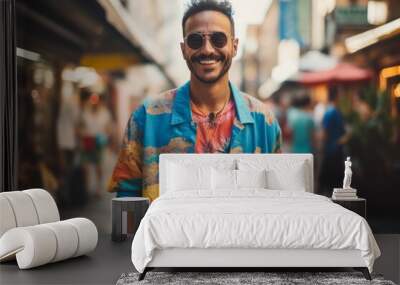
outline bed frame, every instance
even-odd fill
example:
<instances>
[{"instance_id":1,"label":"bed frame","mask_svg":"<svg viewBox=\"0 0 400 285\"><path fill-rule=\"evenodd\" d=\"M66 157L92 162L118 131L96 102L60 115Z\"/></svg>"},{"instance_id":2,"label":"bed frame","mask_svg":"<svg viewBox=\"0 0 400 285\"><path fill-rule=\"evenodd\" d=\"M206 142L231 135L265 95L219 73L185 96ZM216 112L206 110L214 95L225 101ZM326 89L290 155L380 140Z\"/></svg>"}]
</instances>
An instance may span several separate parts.
<instances>
[{"instance_id":1,"label":"bed frame","mask_svg":"<svg viewBox=\"0 0 400 285\"><path fill-rule=\"evenodd\" d=\"M362 272L367 281L372 279L359 250L330 250L308 249L239 249L235 248L229 249L191 249L171 248L173 249L156 250L152 260L140 275L139 280L143 280L147 272L156 268L234 268L243 271L256 268L325 268L350 267Z\"/></svg>"},{"instance_id":2,"label":"bed frame","mask_svg":"<svg viewBox=\"0 0 400 285\"><path fill-rule=\"evenodd\" d=\"M147 272L156 268L234 268L243 271L252 268L328 268L349 267L362 272L367 281L372 279L359 250L340 250L318 249L246 249L230 248L218 249L212 248L208 249L186 248L170 248L168 249L156 250L152 260L145 269L139 276L139 280L143 280ZM245 159L265 157L267 155L271 161L282 160L302 160L306 162L306 172L308 184L306 188L306 192L313 192L313 157L311 154L204 154L200 155L196 154L160 154L160 196L166 191L165 187L167 180L167 163L178 159L181 161L186 159L189 161L197 160L203 164L212 164L216 161L222 159L231 159L233 160L241 158Z\"/></svg>"}]
</instances>

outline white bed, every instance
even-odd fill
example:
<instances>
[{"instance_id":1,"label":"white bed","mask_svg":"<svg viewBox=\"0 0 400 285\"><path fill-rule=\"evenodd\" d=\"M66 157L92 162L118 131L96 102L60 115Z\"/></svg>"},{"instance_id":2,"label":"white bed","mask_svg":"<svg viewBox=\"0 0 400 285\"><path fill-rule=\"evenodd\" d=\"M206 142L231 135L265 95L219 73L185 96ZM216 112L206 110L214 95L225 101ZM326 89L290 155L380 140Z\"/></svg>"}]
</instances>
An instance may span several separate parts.
<instances>
[{"instance_id":1,"label":"white bed","mask_svg":"<svg viewBox=\"0 0 400 285\"><path fill-rule=\"evenodd\" d=\"M368 224L362 217L332 202L328 198L313 194L313 155L303 154L162 154L160 158L160 197L153 202L142 221L132 243L132 261L137 270L142 273L140 279L144 278L145 272L154 267L289 267L352 267L361 269L367 279L380 252ZM211 166L213 172L221 176L219 189L215 189L215 180L210 187L202 175ZM262 171L269 171L266 179L275 189L270 187L256 188L254 182ZM235 189L229 188L229 173L236 173ZM186 169L203 169L192 179ZM193 179L193 189L185 189L190 181ZM240 184L254 187L238 188ZM280 187L291 189L276 190ZM250 178L246 181L246 172ZM183 183L174 184L178 180ZM175 169L177 165L182 168Z\"/></svg>"}]
</instances>

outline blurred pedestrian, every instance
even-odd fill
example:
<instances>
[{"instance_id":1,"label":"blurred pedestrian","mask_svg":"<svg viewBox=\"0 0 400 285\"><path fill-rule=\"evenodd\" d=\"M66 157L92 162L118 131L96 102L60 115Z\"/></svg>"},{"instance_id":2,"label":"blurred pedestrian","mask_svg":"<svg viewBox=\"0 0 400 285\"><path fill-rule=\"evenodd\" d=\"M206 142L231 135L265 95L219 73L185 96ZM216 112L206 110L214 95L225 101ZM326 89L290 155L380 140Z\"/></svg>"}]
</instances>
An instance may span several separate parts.
<instances>
[{"instance_id":1,"label":"blurred pedestrian","mask_svg":"<svg viewBox=\"0 0 400 285\"><path fill-rule=\"evenodd\" d=\"M369 121L373 115L373 112L369 104L366 102L364 94L360 92L358 92L352 96L352 105L355 112L357 113L359 118L360 118L361 122L365 123Z\"/></svg>"},{"instance_id":2,"label":"blurred pedestrian","mask_svg":"<svg viewBox=\"0 0 400 285\"><path fill-rule=\"evenodd\" d=\"M330 195L330 194L334 187L339 187L343 178L343 172L344 170L343 165L344 157L343 144L346 142L347 138L345 134L345 127L342 115L338 108L338 99L339 99L337 86L331 86L329 90L328 98L329 102L322 120L322 159L320 175L320 190L321 194Z\"/></svg>"},{"instance_id":3,"label":"blurred pedestrian","mask_svg":"<svg viewBox=\"0 0 400 285\"><path fill-rule=\"evenodd\" d=\"M84 167L87 186L89 183L89 167L90 165L94 166L96 175L95 184L95 196L97 197L101 196L102 185L103 177L102 164L105 147L107 146L112 127L112 118L110 112L103 104L101 96L95 93L91 93L88 97L87 90L83 90L84 95L83 97L89 98L83 102L83 110L81 118L81 128L80 132L83 152L82 155L82 160Z\"/></svg>"},{"instance_id":4,"label":"blurred pedestrian","mask_svg":"<svg viewBox=\"0 0 400 285\"><path fill-rule=\"evenodd\" d=\"M310 114L310 110L311 100L308 94L303 93L295 96L292 102L292 107L288 111L288 125L290 129L292 141L291 148L292 153L314 153L314 123L312 115Z\"/></svg>"},{"instance_id":5,"label":"blurred pedestrian","mask_svg":"<svg viewBox=\"0 0 400 285\"><path fill-rule=\"evenodd\" d=\"M320 101L321 102L317 102L314 107L313 114L314 123L316 130L320 130L322 126L322 122L326 109L326 104Z\"/></svg>"},{"instance_id":6,"label":"blurred pedestrian","mask_svg":"<svg viewBox=\"0 0 400 285\"><path fill-rule=\"evenodd\" d=\"M291 135L292 135L288 122L288 112L291 105L290 95L288 93L284 92L279 97L277 105L277 107L275 110L275 114L280 126L282 135L282 139L283 143L282 142L281 148L283 153L286 153L290 151Z\"/></svg>"},{"instance_id":7,"label":"blurred pedestrian","mask_svg":"<svg viewBox=\"0 0 400 285\"><path fill-rule=\"evenodd\" d=\"M63 81L60 108L57 123L57 141L60 153L60 158L61 182L59 194L60 204L67 204L71 202L71 180L73 179L72 175L74 166L74 160L76 153L78 144L78 140L77 136L80 110L79 103L76 92L77 91L74 83L67 81Z\"/></svg>"}]
</instances>

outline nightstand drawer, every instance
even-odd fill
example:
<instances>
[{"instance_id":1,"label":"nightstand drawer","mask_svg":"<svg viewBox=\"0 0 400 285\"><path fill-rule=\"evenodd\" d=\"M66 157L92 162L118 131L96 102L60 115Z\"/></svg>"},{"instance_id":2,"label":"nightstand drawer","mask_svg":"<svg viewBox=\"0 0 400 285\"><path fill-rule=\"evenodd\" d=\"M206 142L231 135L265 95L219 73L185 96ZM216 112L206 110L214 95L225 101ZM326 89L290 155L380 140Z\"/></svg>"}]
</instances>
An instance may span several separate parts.
<instances>
[{"instance_id":1,"label":"nightstand drawer","mask_svg":"<svg viewBox=\"0 0 400 285\"><path fill-rule=\"evenodd\" d=\"M358 199L348 200L342 200L332 199L333 202L338 204L344 207L345 208L350 210L356 213L365 218L366 218L366 199L360 198L356 198Z\"/></svg>"}]
</instances>

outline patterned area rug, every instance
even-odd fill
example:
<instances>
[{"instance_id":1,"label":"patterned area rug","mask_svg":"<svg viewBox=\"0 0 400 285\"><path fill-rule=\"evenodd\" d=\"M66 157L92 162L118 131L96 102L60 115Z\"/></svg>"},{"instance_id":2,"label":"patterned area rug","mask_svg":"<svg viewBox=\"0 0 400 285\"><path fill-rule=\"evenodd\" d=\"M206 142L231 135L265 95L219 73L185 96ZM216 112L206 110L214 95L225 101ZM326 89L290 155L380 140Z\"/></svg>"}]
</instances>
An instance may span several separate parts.
<instances>
[{"instance_id":1,"label":"patterned area rug","mask_svg":"<svg viewBox=\"0 0 400 285\"><path fill-rule=\"evenodd\" d=\"M378 275L372 275L373 281L366 280L361 272L270 272L148 272L144 280L138 281L139 273L134 273L122 274L116 285L131 285L138 284L142 285L149 284L155 284L159 285L168 284L177 285L196 284L231 285L235 284L239 285L248 284L289 285L305 284L344 285L363 284L396 285L392 281L384 280L382 276Z\"/></svg>"}]
</instances>

